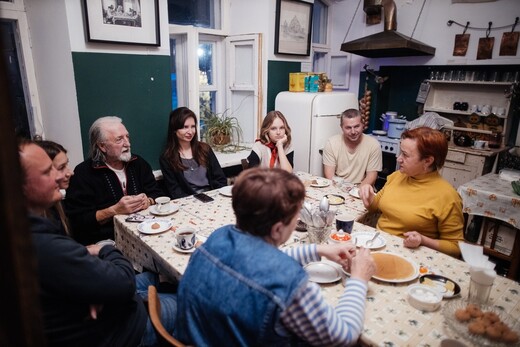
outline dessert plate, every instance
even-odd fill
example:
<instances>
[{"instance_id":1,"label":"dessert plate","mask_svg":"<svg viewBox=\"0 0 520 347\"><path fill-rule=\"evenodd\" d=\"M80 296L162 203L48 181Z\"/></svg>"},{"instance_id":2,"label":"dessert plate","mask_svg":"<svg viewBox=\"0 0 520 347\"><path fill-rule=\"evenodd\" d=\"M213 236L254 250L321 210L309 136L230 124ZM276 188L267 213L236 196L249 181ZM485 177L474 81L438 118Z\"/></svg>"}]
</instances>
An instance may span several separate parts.
<instances>
[{"instance_id":1,"label":"dessert plate","mask_svg":"<svg viewBox=\"0 0 520 347\"><path fill-rule=\"evenodd\" d=\"M374 237L375 233L376 232L355 232L351 234L352 239L353 241L355 237L357 247L364 247L370 249L377 249L385 246L386 245L386 241L381 235L381 234L375 239L370 247L366 247L366 243Z\"/></svg>"},{"instance_id":2,"label":"dessert plate","mask_svg":"<svg viewBox=\"0 0 520 347\"><path fill-rule=\"evenodd\" d=\"M305 271L309 274L309 281L317 283L332 283L337 281L341 279L341 275L338 269L332 265L324 262L313 262L304 266Z\"/></svg>"},{"instance_id":3,"label":"dessert plate","mask_svg":"<svg viewBox=\"0 0 520 347\"><path fill-rule=\"evenodd\" d=\"M451 298L460 294L461 288L457 283L450 279L446 277L439 275L431 274L427 274L420 277L419 281L421 284L430 286L434 288L442 294L444 298Z\"/></svg>"},{"instance_id":4,"label":"dessert plate","mask_svg":"<svg viewBox=\"0 0 520 347\"><path fill-rule=\"evenodd\" d=\"M328 194L324 196L327 198L327 199L330 205L340 205L344 203L345 202L345 198L343 196L334 194Z\"/></svg>"},{"instance_id":5,"label":"dessert plate","mask_svg":"<svg viewBox=\"0 0 520 347\"><path fill-rule=\"evenodd\" d=\"M151 219L153 220L148 220L141 223L137 226L138 231L144 234L150 234L148 235L158 234L164 232L168 230L172 227L172 222L171 220L161 219Z\"/></svg>"},{"instance_id":6,"label":"dessert plate","mask_svg":"<svg viewBox=\"0 0 520 347\"><path fill-rule=\"evenodd\" d=\"M330 181L326 179L312 179L311 182L310 186L313 187L319 188L326 187L330 185Z\"/></svg>"},{"instance_id":7,"label":"dessert plate","mask_svg":"<svg viewBox=\"0 0 520 347\"><path fill-rule=\"evenodd\" d=\"M232 197L232 187L234 186L224 186L218 190L220 194L225 196L228 197Z\"/></svg>"},{"instance_id":8,"label":"dessert plate","mask_svg":"<svg viewBox=\"0 0 520 347\"><path fill-rule=\"evenodd\" d=\"M353 187L349 192L350 195L354 197L359 199L360 197L359 192L359 188L357 187Z\"/></svg>"}]
</instances>

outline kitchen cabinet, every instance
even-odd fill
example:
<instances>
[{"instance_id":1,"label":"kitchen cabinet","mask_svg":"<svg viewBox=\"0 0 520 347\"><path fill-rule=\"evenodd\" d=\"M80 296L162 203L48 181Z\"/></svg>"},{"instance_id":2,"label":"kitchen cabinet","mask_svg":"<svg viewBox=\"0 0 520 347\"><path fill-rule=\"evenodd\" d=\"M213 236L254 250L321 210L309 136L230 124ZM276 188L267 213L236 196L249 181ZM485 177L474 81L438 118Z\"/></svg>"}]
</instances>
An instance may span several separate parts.
<instances>
[{"instance_id":1,"label":"kitchen cabinet","mask_svg":"<svg viewBox=\"0 0 520 347\"><path fill-rule=\"evenodd\" d=\"M456 189L461 185L479 177L492 171L498 155L499 150L475 150L468 148L459 148L450 146L444 166L440 171L441 175Z\"/></svg>"},{"instance_id":2,"label":"kitchen cabinet","mask_svg":"<svg viewBox=\"0 0 520 347\"><path fill-rule=\"evenodd\" d=\"M459 131L468 131L472 133L472 137L487 140L486 136L490 136L492 132L498 132L502 134L502 147L508 138L511 130L510 111L512 91L514 84L513 82L493 82L428 80L429 86L429 91L425 101L424 108L424 112L436 112L447 118L453 120L455 124L454 130ZM489 105L490 110L499 110L502 112L495 112L496 117L491 123L490 113L482 113L471 111L473 105L481 106ZM453 109L456 102L468 104L468 111L463 111Z\"/></svg>"}]
</instances>

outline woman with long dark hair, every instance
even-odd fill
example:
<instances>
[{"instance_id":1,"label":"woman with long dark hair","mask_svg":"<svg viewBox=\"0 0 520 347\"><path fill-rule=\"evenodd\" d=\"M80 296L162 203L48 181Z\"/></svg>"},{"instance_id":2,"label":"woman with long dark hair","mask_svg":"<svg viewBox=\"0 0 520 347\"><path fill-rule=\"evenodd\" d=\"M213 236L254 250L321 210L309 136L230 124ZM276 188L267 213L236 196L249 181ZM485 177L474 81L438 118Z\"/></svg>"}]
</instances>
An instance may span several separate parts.
<instances>
[{"instance_id":1,"label":"woman with long dark hair","mask_svg":"<svg viewBox=\"0 0 520 347\"><path fill-rule=\"evenodd\" d=\"M210 190L220 188L227 185L227 180L214 153L209 145L198 140L197 135L197 118L193 111L185 107L179 107L170 113L169 123L166 147L160 159L160 164L164 179L167 192L170 197L175 199Z\"/></svg>"}]
</instances>

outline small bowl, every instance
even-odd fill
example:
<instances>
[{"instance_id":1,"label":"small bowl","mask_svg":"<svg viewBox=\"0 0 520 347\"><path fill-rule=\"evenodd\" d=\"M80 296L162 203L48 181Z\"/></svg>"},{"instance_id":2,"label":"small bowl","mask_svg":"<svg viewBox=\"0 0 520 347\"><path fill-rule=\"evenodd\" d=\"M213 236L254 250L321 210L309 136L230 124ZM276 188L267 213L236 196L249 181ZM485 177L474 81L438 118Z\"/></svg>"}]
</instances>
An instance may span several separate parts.
<instances>
[{"instance_id":1,"label":"small bowl","mask_svg":"<svg viewBox=\"0 0 520 347\"><path fill-rule=\"evenodd\" d=\"M332 232L329 236L329 240L336 243L349 242L351 239L351 235L348 233L343 232L339 232L335 231L336 232Z\"/></svg>"},{"instance_id":2,"label":"small bowl","mask_svg":"<svg viewBox=\"0 0 520 347\"><path fill-rule=\"evenodd\" d=\"M428 286L420 284L416 284L408 286L407 291L408 300L411 305L415 308L424 311L434 311L438 309L441 305L443 297L438 291Z\"/></svg>"}]
</instances>

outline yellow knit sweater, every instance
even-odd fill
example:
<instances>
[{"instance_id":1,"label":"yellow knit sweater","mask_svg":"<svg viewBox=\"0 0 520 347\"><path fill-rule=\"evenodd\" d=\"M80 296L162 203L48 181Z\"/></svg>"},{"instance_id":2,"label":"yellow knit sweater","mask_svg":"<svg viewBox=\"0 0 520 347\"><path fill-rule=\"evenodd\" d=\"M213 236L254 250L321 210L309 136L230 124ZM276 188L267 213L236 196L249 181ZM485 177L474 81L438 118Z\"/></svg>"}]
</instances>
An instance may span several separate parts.
<instances>
[{"instance_id":1,"label":"yellow knit sweater","mask_svg":"<svg viewBox=\"0 0 520 347\"><path fill-rule=\"evenodd\" d=\"M454 188L436 171L415 177L411 177L397 171L387 177L387 182L383 188L376 196L369 209L371 211L381 210L381 214L376 227L391 234L403 237L404 232L416 231L427 237L440 240L440 251L456 257L460 256L460 250L457 242L463 240L463 225L462 200Z\"/></svg>"}]
</instances>

